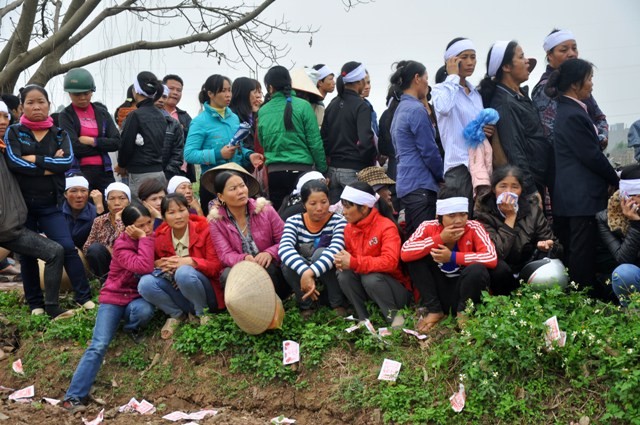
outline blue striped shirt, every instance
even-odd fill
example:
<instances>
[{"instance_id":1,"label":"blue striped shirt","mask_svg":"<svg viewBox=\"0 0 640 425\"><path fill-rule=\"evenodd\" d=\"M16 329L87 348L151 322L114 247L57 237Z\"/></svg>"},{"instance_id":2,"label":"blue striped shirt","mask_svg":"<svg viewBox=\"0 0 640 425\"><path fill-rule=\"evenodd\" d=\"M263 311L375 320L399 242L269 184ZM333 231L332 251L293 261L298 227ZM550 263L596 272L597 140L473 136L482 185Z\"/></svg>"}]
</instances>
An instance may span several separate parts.
<instances>
[{"instance_id":1,"label":"blue striped shirt","mask_svg":"<svg viewBox=\"0 0 640 425\"><path fill-rule=\"evenodd\" d=\"M313 233L304 225L303 214L296 214L286 220L282 236L278 250L282 263L294 270L301 276L306 270L311 269L318 278L332 268L335 254L344 249L344 229L346 225L346 220L341 216L337 214L333 214L329 221L325 225L318 233ZM304 258L298 252L296 248L299 244L306 243L313 243L317 240L324 237L330 238L330 244L325 249L321 256L313 263L308 265Z\"/></svg>"},{"instance_id":2,"label":"blue striped shirt","mask_svg":"<svg viewBox=\"0 0 640 425\"><path fill-rule=\"evenodd\" d=\"M458 75L449 75L444 82L433 86L432 91L432 98L445 155L444 160L444 173L452 168L462 164L468 167L469 163L468 147L463 134L465 126L478 115L483 108L482 99L476 88L467 81L466 84L470 91L468 95L460 84L460 79Z\"/></svg>"}]
</instances>

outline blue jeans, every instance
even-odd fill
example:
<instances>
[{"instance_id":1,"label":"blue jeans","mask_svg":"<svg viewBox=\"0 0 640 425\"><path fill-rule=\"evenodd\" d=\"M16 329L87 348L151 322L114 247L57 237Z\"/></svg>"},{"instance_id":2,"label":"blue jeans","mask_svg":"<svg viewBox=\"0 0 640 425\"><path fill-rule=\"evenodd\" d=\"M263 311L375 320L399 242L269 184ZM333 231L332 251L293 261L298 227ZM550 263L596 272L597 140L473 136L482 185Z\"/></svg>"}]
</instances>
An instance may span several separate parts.
<instances>
[{"instance_id":1,"label":"blue jeans","mask_svg":"<svg viewBox=\"0 0 640 425\"><path fill-rule=\"evenodd\" d=\"M125 322L123 329L127 332L136 331L147 324L151 319L154 313L154 307L142 298L137 298L125 306L121 306L110 304L100 304L98 310L92 338L91 344L81 359L72 379L70 386L65 396L65 400L72 399L83 401L88 395L102 364L107 349L116 332L120 322L123 318Z\"/></svg>"},{"instance_id":2,"label":"blue jeans","mask_svg":"<svg viewBox=\"0 0 640 425\"><path fill-rule=\"evenodd\" d=\"M331 204L334 204L340 200L340 197L345 186L349 185L358 181L357 176L358 170L344 168L328 167L328 176L330 180L330 200Z\"/></svg>"},{"instance_id":3,"label":"blue jeans","mask_svg":"<svg viewBox=\"0 0 640 425\"><path fill-rule=\"evenodd\" d=\"M84 266L78 254L66 221L60 209L54 204L41 204L25 198L28 209L28 213L25 227L33 231L44 234L51 240L56 242L64 248L64 266L75 294L74 298L77 303L83 304L91 299L91 290L86 275ZM33 308L42 303L42 293L40 287L40 280L38 264L35 256L21 255L21 266L25 296L28 304Z\"/></svg>"},{"instance_id":4,"label":"blue jeans","mask_svg":"<svg viewBox=\"0 0 640 425\"><path fill-rule=\"evenodd\" d=\"M623 307L628 307L629 295L638 291L640 287L640 267L633 264L621 264L612 272L612 284L613 290Z\"/></svg>"},{"instance_id":5,"label":"blue jeans","mask_svg":"<svg viewBox=\"0 0 640 425\"><path fill-rule=\"evenodd\" d=\"M172 318L177 318L189 313L194 313L198 316L203 316L205 307L212 311L217 311L216 297L209 279L202 273L198 271L193 267L184 265L178 268L174 274L174 278L177 288L164 278L150 274L142 276L138 285L138 290L145 300L154 305Z\"/></svg>"}]
</instances>

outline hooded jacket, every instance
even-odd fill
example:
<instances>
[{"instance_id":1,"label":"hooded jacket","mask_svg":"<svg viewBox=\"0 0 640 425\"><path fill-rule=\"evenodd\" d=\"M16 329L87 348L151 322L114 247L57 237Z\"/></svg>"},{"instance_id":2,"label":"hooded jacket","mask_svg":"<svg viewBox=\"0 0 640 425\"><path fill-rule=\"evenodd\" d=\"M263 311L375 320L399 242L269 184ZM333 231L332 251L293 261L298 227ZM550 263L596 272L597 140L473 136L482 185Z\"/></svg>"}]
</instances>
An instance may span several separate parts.
<instances>
[{"instance_id":1,"label":"hooded jacket","mask_svg":"<svg viewBox=\"0 0 640 425\"><path fill-rule=\"evenodd\" d=\"M199 271L209 278L216 297L219 310L225 308L224 299L224 294L219 281L219 275L222 267L211 238L208 224L206 218L190 214L188 227L189 237L189 256L193 259L196 264L195 269ZM172 238L172 230L166 222L156 228L155 235L155 259L176 256Z\"/></svg>"},{"instance_id":2,"label":"hooded jacket","mask_svg":"<svg viewBox=\"0 0 640 425\"><path fill-rule=\"evenodd\" d=\"M400 283L410 292L414 292L409 278L402 270L400 266L400 255L401 239L396 225L390 220L380 214L376 208L372 208L369 215L355 224L347 224L344 231L345 241L345 250L351 255L350 268L357 274L381 273L388 274Z\"/></svg>"},{"instance_id":3,"label":"hooded jacket","mask_svg":"<svg viewBox=\"0 0 640 425\"><path fill-rule=\"evenodd\" d=\"M132 239L125 232L118 237L113 246L113 252L108 277L101 291L98 299L100 303L122 306L126 306L132 301L142 296L138 293L138 282L141 275L152 273L154 268L154 238L149 236L136 240Z\"/></svg>"},{"instance_id":4,"label":"hooded jacket","mask_svg":"<svg viewBox=\"0 0 640 425\"><path fill-rule=\"evenodd\" d=\"M259 251L269 253L272 257L275 264L279 263L278 247L283 233L284 223L269 201L262 197L255 200L250 198L247 206L249 213L249 223L252 237ZM241 238L236 227L229 218L226 208L216 206L211 209L208 216L211 238L221 261L224 267L231 267L243 260L247 254L243 252Z\"/></svg>"}]
</instances>

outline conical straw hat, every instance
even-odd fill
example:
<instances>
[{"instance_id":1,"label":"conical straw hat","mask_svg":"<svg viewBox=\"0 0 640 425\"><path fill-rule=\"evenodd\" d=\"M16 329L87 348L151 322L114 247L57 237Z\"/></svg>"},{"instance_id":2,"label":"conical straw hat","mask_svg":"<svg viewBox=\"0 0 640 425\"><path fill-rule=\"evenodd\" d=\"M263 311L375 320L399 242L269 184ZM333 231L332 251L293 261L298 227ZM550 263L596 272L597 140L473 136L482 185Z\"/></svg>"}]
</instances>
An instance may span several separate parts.
<instances>
[{"instance_id":1,"label":"conical straw hat","mask_svg":"<svg viewBox=\"0 0 640 425\"><path fill-rule=\"evenodd\" d=\"M241 329L249 334L256 335L261 333L268 329L272 323L275 315L282 305L281 301L275 292L272 281L265 269L256 263L248 261L243 261L233 266L227 278L225 290L225 301L228 311L235 322Z\"/></svg>"}]
</instances>

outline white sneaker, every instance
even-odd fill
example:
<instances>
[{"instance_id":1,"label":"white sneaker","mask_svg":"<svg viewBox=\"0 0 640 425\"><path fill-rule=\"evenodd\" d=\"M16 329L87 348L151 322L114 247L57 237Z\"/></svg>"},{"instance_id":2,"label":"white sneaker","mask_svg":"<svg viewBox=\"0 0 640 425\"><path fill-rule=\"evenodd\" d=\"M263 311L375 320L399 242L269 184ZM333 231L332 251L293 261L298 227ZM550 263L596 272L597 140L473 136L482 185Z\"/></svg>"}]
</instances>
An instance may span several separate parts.
<instances>
[{"instance_id":1,"label":"white sneaker","mask_svg":"<svg viewBox=\"0 0 640 425\"><path fill-rule=\"evenodd\" d=\"M42 308L36 308L31 311L31 315L35 315L40 316L38 315L43 315L45 314L45 310Z\"/></svg>"},{"instance_id":2,"label":"white sneaker","mask_svg":"<svg viewBox=\"0 0 640 425\"><path fill-rule=\"evenodd\" d=\"M96 306L94 302L90 300L82 304L82 308L87 309L85 310L90 310L95 309Z\"/></svg>"}]
</instances>

